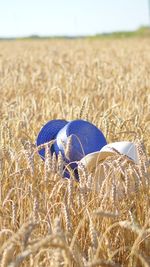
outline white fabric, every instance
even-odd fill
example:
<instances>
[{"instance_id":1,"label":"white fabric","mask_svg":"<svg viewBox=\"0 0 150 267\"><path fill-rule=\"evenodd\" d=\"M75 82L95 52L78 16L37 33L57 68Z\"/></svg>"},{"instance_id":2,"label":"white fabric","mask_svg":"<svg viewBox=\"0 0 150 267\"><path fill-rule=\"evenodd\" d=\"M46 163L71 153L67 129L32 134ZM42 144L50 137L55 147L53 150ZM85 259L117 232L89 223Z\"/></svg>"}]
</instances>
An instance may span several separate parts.
<instances>
[{"instance_id":1,"label":"white fabric","mask_svg":"<svg viewBox=\"0 0 150 267\"><path fill-rule=\"evenodd\" d=\"M97 163L105 159L109 156L113 155L116 153L115 150L119 152L119 153L127 156L137 164L138 164L138 156L137 149L135 143L126 141L121 141L123 142L117 142L108 144L104 146L101 150L97 152L91 153L82 158L81 163L85 165L85 167L89 168L90 169L97 165Z\"/></svg>"}]
</instances>

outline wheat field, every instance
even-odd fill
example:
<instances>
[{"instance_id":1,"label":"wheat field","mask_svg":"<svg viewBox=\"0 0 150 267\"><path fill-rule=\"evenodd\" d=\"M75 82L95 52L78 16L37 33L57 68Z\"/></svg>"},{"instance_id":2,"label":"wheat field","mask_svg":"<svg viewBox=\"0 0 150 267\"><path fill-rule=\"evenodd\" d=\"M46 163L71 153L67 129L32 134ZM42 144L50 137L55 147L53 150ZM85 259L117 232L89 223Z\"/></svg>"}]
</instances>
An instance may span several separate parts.
<instances>
[{"instance_id":1,"label":"wheat field","mask_svg":"<svg viewBox=\"0 0 150 267\"><path fill-rule=\"evenodd\" d=\"M0 267L32 266L61 267L93 267L97 266L108 267L131 267L150 266L150 105L150 39L134 38L126 39L44 40L37 41L25 40L5 42L0 42L0 188ZM41 127L50 120L55 119L73 120L79 118L90 121L103 131L108 143L116 141L135 141L139 157L139 165L128 161L126 157L117 154L101 163L101 168L103 168L104 182L98 191L96 185L100 176L95 173L90 173L82 166L79 172L80 182L76 181L72 175L70 179L61 178L62 161L50 156L47 148L47 161L42 161L38 154L38 149L35 145L36 138ZM120 186L123 190L120 197ZM134 183L134 190L130 189Z\"/></svg>"}]
</instances>

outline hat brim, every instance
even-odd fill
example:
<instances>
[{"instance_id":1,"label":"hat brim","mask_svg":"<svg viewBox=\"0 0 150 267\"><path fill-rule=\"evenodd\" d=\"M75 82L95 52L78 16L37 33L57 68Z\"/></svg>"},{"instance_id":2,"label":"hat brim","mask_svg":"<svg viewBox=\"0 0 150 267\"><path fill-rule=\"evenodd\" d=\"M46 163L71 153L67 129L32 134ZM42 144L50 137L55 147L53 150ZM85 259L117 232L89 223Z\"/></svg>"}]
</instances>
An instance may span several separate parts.
<instances>
[{"instance_id":1,"label":"hat brim","mask_svg":"<svg viewBox=\"0 0 150 267\"><path fill-rule=\"evenodd\" d=\"M109 144L108 144L101 149L101 150L97 152L91 153L82 158L80 162L90 171L93 169L95 169L98 164L102 161L106 159L107 157L115 155L118 150L119 154L127 156L129 161L133 162L137 164L138 164L138 157L136 148L134 143L126 141L121 141L123 142L117 142Z\"/></svg>"},{"instance_id":2,"label":"hat brim","mask_svg":"<svg viewBox=\"0 0 150 267\"><path fill-rule=\"evenodd\" d=\"M107 157L115 155L115 153L114 152L106 151L108 152L102 151L104 152L99 151L98 152L94 152L87 155L83 158L80 161L80 163L84 165L88 171L92 171L99 163L107 158Z\"/></svg>"},{"instance_id":3,"label":"hat brim","mask_svg":"<svg viewBox=\"0 0 150 267\"><path fill-rule=\"evenodd\" d=\"M45 143L50 142L50 141L55 139L57 134L68 122L69 121L63 120L51 120L42 127L39 133L36 141L36 145L39 146ZM45 159L45 150L44 148L38 151L38 152L42 159ZM52 144L51 149L51 154L53 154L55 150L54 151L54 147Z\"/></svg>"}]
</instances>

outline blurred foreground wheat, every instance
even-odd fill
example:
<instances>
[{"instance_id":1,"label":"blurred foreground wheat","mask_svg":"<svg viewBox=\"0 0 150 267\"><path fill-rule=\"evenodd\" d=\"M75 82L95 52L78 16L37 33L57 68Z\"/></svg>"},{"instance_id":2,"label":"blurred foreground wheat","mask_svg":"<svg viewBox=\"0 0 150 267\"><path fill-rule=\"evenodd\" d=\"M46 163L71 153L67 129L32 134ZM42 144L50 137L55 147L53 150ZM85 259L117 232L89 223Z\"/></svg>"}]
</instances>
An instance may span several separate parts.
<instances>
[{"instance_id":1,"label":"blurred foreground wheat","mask_svg":"<svg viewBox=\"0 0 150 267\"><path fill-rule=\"evenodd\" d=\"M100 266L150 266L150 137L150 39L144 39L116 40L67 40L0 42L0 90L1 94L0 125L0 263L2 267L31 266L48 266L52 267L63 266L89 267ZM80 172L80 184L73 177L69 180L61 178L62 166L61 155L57 163L55 157L51 158L49 151L48 144L46 144L46 159L45 163L39 158L35 144L36 137L43 124L52 119L57 118L69 120L79 118L86 119L97 125L104 133L108 142L127 140L136 142L140 160L139 165L128 163L126 158L118 155L101 163L105 180L98 190L97 183L100 178L96 173L90 174L81 165ZM129 190L133 183L135 190ZM120 198L120 185L123 191Z\"/></svg>"}]
</instances>

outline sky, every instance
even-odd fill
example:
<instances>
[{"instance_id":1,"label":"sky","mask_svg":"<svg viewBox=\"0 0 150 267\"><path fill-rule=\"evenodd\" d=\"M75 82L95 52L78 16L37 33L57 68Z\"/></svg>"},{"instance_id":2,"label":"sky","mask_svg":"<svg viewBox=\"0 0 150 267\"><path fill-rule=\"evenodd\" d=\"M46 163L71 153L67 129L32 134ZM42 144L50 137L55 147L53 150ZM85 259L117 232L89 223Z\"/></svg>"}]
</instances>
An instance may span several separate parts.
<instances>
[{"instance_id":1,"label":"sky","mask_svg":"<svg viewBox=\"0 0 150 267\"><path fill-rule=\"evenodd\" d=\"M148 0L0 0L0 37L19 37L33 35L39 35L43 36L52 35L91 35L99 33L126 30L134 30L141 26L150 24L149 17Z\"/></svg>"}]
</instances>

